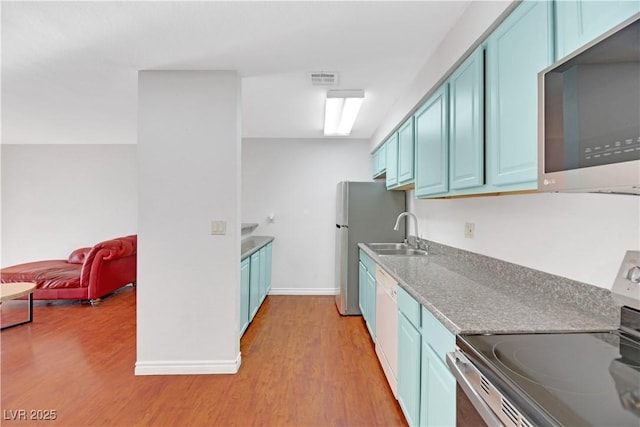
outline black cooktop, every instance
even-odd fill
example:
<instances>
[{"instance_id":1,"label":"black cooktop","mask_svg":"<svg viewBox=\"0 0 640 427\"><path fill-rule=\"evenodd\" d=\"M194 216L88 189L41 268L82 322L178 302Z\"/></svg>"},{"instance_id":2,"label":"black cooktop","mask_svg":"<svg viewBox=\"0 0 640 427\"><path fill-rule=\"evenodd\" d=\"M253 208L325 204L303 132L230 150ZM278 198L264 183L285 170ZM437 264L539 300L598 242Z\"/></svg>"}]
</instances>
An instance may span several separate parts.
<instances>
[{"instance_id":1,"label":"black cooktop","mask_svg":"<svg viewBox=\"0 0 640 427\"><path fill-rule=\"evenodd\" d=\"M459 336L458 345L493 385L497 387L535 423L568 426L640 426L640 344L637 339L621 331L594 333L512 334L498 335L475 335Z\"/></svg>"}]
</instances>

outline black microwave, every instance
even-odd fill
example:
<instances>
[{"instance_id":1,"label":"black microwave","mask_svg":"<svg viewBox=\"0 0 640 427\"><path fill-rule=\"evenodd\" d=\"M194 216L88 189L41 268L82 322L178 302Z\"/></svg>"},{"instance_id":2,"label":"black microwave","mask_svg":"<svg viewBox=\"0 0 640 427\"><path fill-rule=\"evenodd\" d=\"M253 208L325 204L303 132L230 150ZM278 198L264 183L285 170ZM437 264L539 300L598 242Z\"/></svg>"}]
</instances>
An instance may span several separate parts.
<instances>
[{"instance_id":1,"label":"black microwave","mask_svg":"<svg viewBox=\"0 0 640 427\"><path fill-rule=\"evenodd\" d=\"M539 73L538 78L539 102L539 129L538 190L543 191L598 192L640 195L640 14L632 18L596 40Z\"/></svg>"}]
</instances>

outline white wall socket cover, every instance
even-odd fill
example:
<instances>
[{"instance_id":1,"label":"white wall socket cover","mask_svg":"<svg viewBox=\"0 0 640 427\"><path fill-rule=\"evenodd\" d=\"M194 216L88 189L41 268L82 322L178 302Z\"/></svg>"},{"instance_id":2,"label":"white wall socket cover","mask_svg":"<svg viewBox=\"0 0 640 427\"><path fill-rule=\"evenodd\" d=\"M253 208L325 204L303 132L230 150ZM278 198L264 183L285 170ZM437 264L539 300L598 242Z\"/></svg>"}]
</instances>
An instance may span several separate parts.
<instances>
[{"instance_id":1,"label":"white wall socket cover","mask_svg":"<svg viewBox=\"0 0 640 427\"><path fill-rule=\"evenodd\" d=\"M465 233L465 237L468 238L474 238L475 230L475 224L473 223L465 223L465 229L464 227Z\"/></svg>"},{"instance_id":2,"label":"white wall socket cover","mask_svg":"<svg viewBox=\"0 0 640 427\"><path fill-rule=\"evenodd\" d=\"M220 220L215 220L211 221L211 234L214 235L222 235L226 234L226 221Z\"/></svg>"}]
</instances>

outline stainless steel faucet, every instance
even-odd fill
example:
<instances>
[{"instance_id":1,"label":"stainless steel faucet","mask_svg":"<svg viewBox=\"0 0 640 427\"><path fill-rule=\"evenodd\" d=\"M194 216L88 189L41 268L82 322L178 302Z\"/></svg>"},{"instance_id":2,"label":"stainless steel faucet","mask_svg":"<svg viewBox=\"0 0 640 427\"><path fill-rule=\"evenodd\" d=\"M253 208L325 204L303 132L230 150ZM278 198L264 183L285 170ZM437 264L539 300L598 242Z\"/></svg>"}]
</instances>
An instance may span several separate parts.
<instances>
[{"instance_id":1,"label":"stainless steel faucet","mask_svg":"<svg viewBox=\"0 0 640 427\"><path fill-rule=\"evenodd\" d=\"M397 218L394 226L394 230L398 232L400 221L400 219L406 216L410 216L414 221L415 237L415 241L416 245L419 249L422 248L423 240L419 236L418 227L418 223L416 215L410 212L404 212L399 214ZM408 235L408 229L407 231L407 237ZM426 244L424 248L426 250Z\"/></svg>"}]
</instances>

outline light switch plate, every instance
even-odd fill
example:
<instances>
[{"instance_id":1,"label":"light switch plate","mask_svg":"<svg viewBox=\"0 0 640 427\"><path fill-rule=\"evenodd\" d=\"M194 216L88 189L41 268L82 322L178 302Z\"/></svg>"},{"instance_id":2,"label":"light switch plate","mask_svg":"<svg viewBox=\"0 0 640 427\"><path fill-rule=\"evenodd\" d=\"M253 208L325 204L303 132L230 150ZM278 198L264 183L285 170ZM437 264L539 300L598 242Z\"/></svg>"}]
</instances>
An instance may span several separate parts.
<instances>
[{"instance_id":1,"label":"light switch plate","mask_svg":"<svg viewBox=\"0 0 640 427\"><path fill-rule=\"evenodd\" d=\"M211 221L211 234L214 235L225 235L226 233L226 221L220 220L215 220Z\"/></svg>"}]
</instances>

